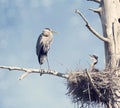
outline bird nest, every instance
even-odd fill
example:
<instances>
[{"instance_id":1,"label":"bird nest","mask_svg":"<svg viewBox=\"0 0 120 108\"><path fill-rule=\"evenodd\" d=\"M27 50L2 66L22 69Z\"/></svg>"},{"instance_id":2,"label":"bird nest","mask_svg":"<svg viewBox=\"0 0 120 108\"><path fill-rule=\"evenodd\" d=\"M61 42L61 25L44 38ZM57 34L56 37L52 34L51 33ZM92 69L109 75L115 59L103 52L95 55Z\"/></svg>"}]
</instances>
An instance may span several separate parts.
<instances>
[{"instance_id":1,"label":"bird nest","mask_svg":"<svg viewBox=\"0 0 120 108\"><path fill-rule=\"evenodd\" d=\"M119 79L114 72L107 71L103 72L90 72L84 71L80 72L73 72L69 73L69 77L67 83L68 92L67 95L70 96L71 96L72 100L74 103L78 103L81 102L85 104L89 103L93 103L92 102L97 104L98 103L102 103L106 105L112 100L113 93L112 91L116 89L119 89L120 87L120 85L115 85L119 83L116 83L116 81L120 81L120 77Z\"/></svg>"}]
</instances>

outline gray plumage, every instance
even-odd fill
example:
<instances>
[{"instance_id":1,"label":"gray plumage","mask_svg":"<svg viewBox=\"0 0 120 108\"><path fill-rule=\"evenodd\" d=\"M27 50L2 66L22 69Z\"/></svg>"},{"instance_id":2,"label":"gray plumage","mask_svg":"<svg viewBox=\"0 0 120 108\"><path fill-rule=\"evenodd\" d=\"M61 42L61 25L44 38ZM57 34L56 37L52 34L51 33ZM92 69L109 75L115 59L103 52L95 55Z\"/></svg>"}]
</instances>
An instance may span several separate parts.
<instances>
[{"instance_id":1,"label":"gray plumage","mask_svg":"<svg viewBox=\"0 0 120 108\"><path fill-rule=\"evenodd\" d=\"M38 57L39 64L42 65L47 58L47 55L50 48L50 45L53 39L53 31L51 29L47 28L45 28L39 36L37 41L36 48L36 53Z\"/></svg>"}]
</instances>

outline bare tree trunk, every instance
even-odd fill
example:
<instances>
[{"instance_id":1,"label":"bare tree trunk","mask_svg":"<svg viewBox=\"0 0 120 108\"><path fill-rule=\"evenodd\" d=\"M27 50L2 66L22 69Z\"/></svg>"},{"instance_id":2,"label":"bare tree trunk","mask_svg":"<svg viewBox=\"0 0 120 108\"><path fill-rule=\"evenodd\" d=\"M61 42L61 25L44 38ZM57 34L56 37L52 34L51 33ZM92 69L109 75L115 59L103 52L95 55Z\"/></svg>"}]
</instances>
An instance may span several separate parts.
<instances>
[{"instance_id":1,"label":"bare tree trunk","mask_svg":"<svg viewBox=\"0 0 120 108\"><path fill-rule=\"evenodd\" d=\"M101 0L100 7L101 7L100 16L102 24L103 30L103 35L111 40L109 41L111 42L107 42L107 44L105 41L105 53L106 63L106 67L111 68L120 67L120 24L118 20L119 20L120 16L120 0L103 0L102 2Z\"/></svg>"},{"instance_id":2,"label":"bare tree trunk","mask_svg":"<svg viewBox=\"0 0 120 108\"><path fill-rule=\"evenodd\" d=\"M119 67L120 67L120 24L119 20L120 16L120 0L100 0L100 9L99 13L102 24L103 32L104 37L108 38L111 41L107 42L104 42L105 46L105 56L106 64L106 68L114 70L115 69ZM120 84L119 84L120 82L118 82L118 89L113 91L113 99L111 100L109 105L108 108L120 108ZM120 71L116 71L118 70L115 71L117 75L120 75Z\"/></svg>"},{"instance_id":3,"label":"bare tree trunk","mask_svg":"<svg viewBox=\"0 0 120 108\"><path fill-rule=\"evenodd\" d=\"M79 14L85 22L88 29L98 38L103 41L104 41L105 49L105 55L106 67L107 71L111 72L111 79L109 83L110 83L110 88L111 96L108 103L106 104L106 108L120 108L120 84L119 80L120 72L120 0L89 0L87 1L92 1L96 2L100 4L98 9L89 9L92 10L94 12L98 13L100 17L102 25L103 32L103 36L96 32L91 26L86 19L81 13L79 10L74 11ZM113 78L114 75L119 78L117 80ZM115 89L111 84L112 82L115 86Z\"/></svg>"},{"instance_id":4,"label":"bare tree trunk","mask_svg":"<svg viewBox=\"0 0 120 108\"><path fill-rule=\"evenodd\" d=\"M120 0L87 0L89 1L93 1L99 3L100 5L98 9L89 9L99 14L101 20L103 32L103 37L106 39L101 39L104 41L105 51L105 57L106 65L106 69L108 69L112 72L114 72L119 78L120 74L120 70L116 69L120 67ZM120 82L118 81L114 81L114 78L112 78L114 83L116 84L117 88L118 89L112 89L112 87L111 86L112 97L109 103L106 107L107 108L120 108ZM108 40L110 41L105 41Z\"/></svg>"}]
</instances>

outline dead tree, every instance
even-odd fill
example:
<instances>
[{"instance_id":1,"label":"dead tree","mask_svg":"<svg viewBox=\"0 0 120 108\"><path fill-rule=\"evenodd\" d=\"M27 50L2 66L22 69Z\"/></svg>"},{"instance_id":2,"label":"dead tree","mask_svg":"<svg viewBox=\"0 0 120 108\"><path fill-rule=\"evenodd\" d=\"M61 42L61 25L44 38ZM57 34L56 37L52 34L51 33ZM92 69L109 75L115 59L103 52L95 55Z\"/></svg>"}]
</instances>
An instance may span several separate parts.
<instances>
[{"instance_id":1,"label":"dead tree","mask_svg":"<svg viewBox=\"0 0 120 108\"><path fill-rule=\"evenodd\" d=\"M99 8L97 9L90 9L93 11L97 13L100 17L102 25L103 33L103 37L105 38L101 39L104 41L105 51L106 68L107 69L111 71L111 72L115 72L118 77L120 74L120 70L118 70L116 69L120 67L120 21L119 23L120 19L120 0L87 0L89 1L93 1L99 3ZM113 98L110 103L109 108L116 108L120 107L120 85L118 81L115 81L115 83L118 83L116 88L118 89L113 89L112 94L113 94L112 96Z\"/></svg>"},{"instance_id":2,"label":"dead tree","mask_svg":"<svg viewBox=\"0 0 120 108\"><path fill-rule=\"evenodd\" d=\"M103 31L103 35L111 41L107 42L103 42L105 43L105 52L106 64L106 68L111 69L113 69L115 73L119 76L120 74L120 70L117 70L115 69L120 67L120 25L119 21L120 15L120 0L103 0L103 1L101 0L100 3L100 11L98 13L100 16L102 24ZM120 86L119 82L115 81L115 82L119 84L118 85L117 89L113 91L113 96L112 94L113 100L111 102L109 107L115 108L120 107ZM114 102L115 101L117 102Z\"/></svg>"},{"instance_id":3,"label":"dead tree","mask_svg":"<svg viewBox=\"0 0 120 108\"><path fill-rule=\"evenodd\" d=\"M51 70L41 69L42 70L36 69L25 68L6 66L0 66L0 68L11 70L15 70L24 71L24 73L20 76L19 80L21 80L31 73L37 73L53 75L67 79L68 95L71 96L74 103L80 103L81 106L84 106L84 104L95 103L95 104L102 103L107 108L120 108L120 0L87 0L94 2L99 3L99 7L100 8L96 9L91 8L90 10L98 14L100 17L102 25L103 33L102 35L95 31L84 16L79 10L75 10L76 13L81 16L83 20L86 24L86 26L94 35L95 36L104 42L105 52L105 56L106 66L104 70L100 71L97 69L95 69L95 65L96 65L98 61L98 57L94 55L92 56L91 56L93 61L91 65L90 69L86 69L79 71L72 72L66 73L66 74Z\"/></svg>"},{"instance_id":4,"label":"dead tree","mask_svg":"<svg viewBox=\"0 0 120 108\"><path fill-rule=\"evenodd\" d=\"M120 70L119 71L120 65L120 10L120 0L89 0L87 1L91 1L99 3L99 7L100 8L96 9L91 8L90 10L96 13L100 16L101 22L102 23L103 35L101 35L93 29L86 19L79 10L76 10L76 13L80 15L85 22L87 27L94 35L95 36L104 42L105 52L105 56L106 66L105 68L107 73L108 71L111 81L109 79L109 83L111 83L109 93L110 91L110 97L107 102L106 105L108 108L116 108L120 107L120 86L119 82ZM103 95L104 99L101 98L101 100L108 100L104 98L106 97L104 96ZM107 78L109 76L106 76L106 80ZM116 76L116 80L115 78Z\"/></svg>"}]
</instances>

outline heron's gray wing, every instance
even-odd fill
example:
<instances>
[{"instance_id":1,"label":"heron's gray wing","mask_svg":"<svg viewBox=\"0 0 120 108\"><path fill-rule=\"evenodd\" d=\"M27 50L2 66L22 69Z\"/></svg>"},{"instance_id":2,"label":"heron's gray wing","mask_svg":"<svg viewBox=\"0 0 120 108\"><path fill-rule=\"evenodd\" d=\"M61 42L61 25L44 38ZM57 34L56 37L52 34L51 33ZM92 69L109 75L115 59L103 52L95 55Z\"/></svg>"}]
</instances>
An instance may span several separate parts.
<instances>
[{"instance_id":1,"label":"heron's gray wing","mask_svg":"<svg viewBox=\"0 0 120 108\"><path fill-rule=\"evenodd\" d=\"M37 55L41 54L45 54L49 51L50 47L50 42L45 40L44 37L44 35L40 34L40 35L37 41L36 48L36 53Z\"/></svg>"},{"instance_id":2,"label":"heron's gray wing","mask_svg":"<svg viewBox=\"0 0 120 108\"><path fill-rule=\"evenodd\" d=\"M41 45L42 47L41 43L42 35L41 33L40 36L38 38L36 45L36 53L38 56L41 49Z\"/></svg>"},{"instance_id":3,"label":"heron's gray wing","mask_svg":"<svg viewBox=\"0 0 120 108\"><path fill-rule=\"evenodd\" d=\"M50 44L45 40L44 35L40 34L40 35L37 41L36 48L36 53L38 57L38 60L40 64L43 64L44 61L47 56L48 51L50 47Z\"/></svg>"}]
</instances>

